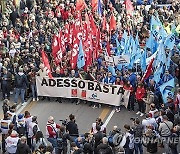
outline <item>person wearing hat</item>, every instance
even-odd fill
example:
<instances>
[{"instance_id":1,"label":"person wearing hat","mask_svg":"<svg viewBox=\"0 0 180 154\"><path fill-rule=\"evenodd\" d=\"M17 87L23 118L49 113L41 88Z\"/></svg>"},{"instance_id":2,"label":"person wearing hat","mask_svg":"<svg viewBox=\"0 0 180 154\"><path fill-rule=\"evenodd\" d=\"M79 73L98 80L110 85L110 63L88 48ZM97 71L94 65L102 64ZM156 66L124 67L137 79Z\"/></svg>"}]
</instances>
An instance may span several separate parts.
<instances>
[{"instance_id":1,"label":"person wearing hat","mask_svg":"<svg viewBox=\"0 0 180 154\"><path fill-rule=\"evenodd\" d=\"M16 153L17 147L19 140L18 133L14 130L13 130L10 136L7 137L5 141L6 141L6 147L8 154L15 154Z\"/></svg>"},{"instance_id":2,"label":"person wearing hat","mask_svg":"<svg viewBox=\"0 0 180 154\"><path fill-rule=\"evenodd\" d=\"M18 115L17 126L17 131L19 135L19 137L25 136L26 134L26 126L24 116L24 114L20 114Z\"/></svg>"},{"instance_id":3,"label":"person wearing hat","mask_svg":"<svg viewBox=\"0 0 180 154\"><path fill-rule=\"evenodd\" d=\"M15 88L15 96L14 100L17 105L19 94L21 97L21 101L22 105L24 105L25 99L24 100L25 95L25 91L27 88L29 83L28 82L27 77L23 72L23 68L19 68L19 72L18 73L15 77L15 82L14 80Z\"/></svg>"},{"instance_id":4,"label":"person wearing hat","mask_svg":"<svg viewBox=\"0 0 180 154\"><path fill-rule=\"evenodd\" d=\"M7 70L8 69L4 67L3 69L3 73L1 75L1 85L3 97L3 101L6 97L7 94L7 99L10 99L10 92L11 88L12 74Z\"/></svg>"}]
</instances>

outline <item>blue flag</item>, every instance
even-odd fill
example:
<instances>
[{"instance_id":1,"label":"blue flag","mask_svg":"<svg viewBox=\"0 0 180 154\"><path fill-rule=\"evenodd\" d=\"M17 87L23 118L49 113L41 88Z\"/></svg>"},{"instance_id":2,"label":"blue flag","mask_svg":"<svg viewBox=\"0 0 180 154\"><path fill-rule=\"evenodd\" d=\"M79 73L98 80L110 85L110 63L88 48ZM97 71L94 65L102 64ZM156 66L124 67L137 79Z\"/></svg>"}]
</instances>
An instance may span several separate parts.
<instances>
[{"instance_id":1,"label":"blue flag","mask_svg":"<svg viewBox=\"0 0 180 154\"><path fill-rule=\"evenodd\" d=\"M162 65L158 67L154 73L154 75L153 79L156 83L160 83L159 82L161 78L161 74L163 74L163 66Z\"/></svg>"},{"instance_id":2,"label":"blue flag","mask_svg":"<svg viewBox=\"0 0 180 154\"><path fill-rule=\"evenodd\" d=\"M113 76L117 76L116 75L114 67L109 65L108 67L108 71L112 73Z\"/></svg>"},{"instance_id":3,"label":"blue flag","mask_svg":"<svg viewBox=\"0 0 180 154\"><path fill-rule=\"evenodd\" d=\"M121 54L121 48L120 44L118 40L118 37L116 37L116 40L117 52L116 54L117 56Z\"/></svg>"},{"instance_id":4,"label":"blue flag","mask_svg":"<svg viewBox=\"0 0 180 154\"><path fill-rule=\"evenodd\" d=\"M78 57L77 62L77 66L78 68L82 68L85 64L85 58L82 44L82 40L80 40L79 47Z\"/></svg>"},{"instance_id":5,"label":"blue flag","mask_svg":"<svg viewBox=\"0 0 180 154\"><path fill-rule=\"evenodd\" d=\"M164 43L165 47L166 47L171 50L174 48L175 44L175 34L173 33L171 33L166 39Z\"/></svg>"},{"instance_id":6,"label":"blue flag","mask_svg":"<svg viewBox=\"0 0 180 154\"><path fill-rule=\"evenodd\" d=\"M162 25L162 24L158 18L155 19L154 15L153 17L152 15L151 22L150 30L153 36L157 41L158 42L163 41L164 37L168 36L167 35L167 34L164 29Z\"/></svg>"},{"instance_id":7,"label":"blue flag","mask_svg":"<svg viewBox=\"0 0 180 154\"><path fill-rule=\"evenodd\" d=\"M170 64L172 53L170 50L167 58L166 69L167 70L168 70L170 66Z\"/></svg>"},{"instance_id":8,"label":"blue flag","mask_svg":"<svg viewBox=\"0 0 180 154\"><path fill-rule=\"evenodd\" d=\"M128 39L127 32L125 30L124 32L120 42L122 52L123 51L124 52L126 44L127 44Z\"/></svg>"},{"instance_id":9,"label":"blue flag","mask_svg":"<svg viewBox=\"0 0 180 154\"><path fill-rule=\"evenodd\" d=\"M151 36L147 39L146 44L146 49L149 48L151 50L152 54L156 52L157 50L158 44L156 40L154 38L152 34L149 35Z\"/></svg>"},{"instance_id":10,"label":"blue flag","mask_svg":"<svg viewBox=\"0 0 180 154\"><path fill-rule=\"evenodd\" d=\"M102 16L102 7L101 2L102 1L98 0L98 6L97 10L98 8L97 12L98 10L98 15L101 16Z\"/></svg>"},{"instance_id":11,"label":"blue flag","mask_svg":"<svg viewBox=\"0 0 180 154\"><path fill-rule=\"evenodd\" d=\"M143 71L144 73L146 70L146 53L147 55L146 51L145 49L141 57L141 68Z\"/></svg>"},{"instance_id":12,"label":"blue flag","mask_svg":"<svg viewBox=\"0 0 180 154\"><path fill-rule=\"evenodd\" d=\"M156 68L157 66L158 68L159 64L162 64L160 63L165 64L166 62L166 56L164 46L165 45L161 42L157 50L158 52L157 56L156 57L155 63L154 63Z\"/></svg>"},{"instance_id":13,"label":"blue flag","mask_svg":"<svg viewBox=\"0 0 180 154\"><path fill-rule=\"evenodd\" d=\"M167 103L167 98L168 96L172 98L173 98L174 94L174 86L175 88L174 78L172 79L167 82L166 82L159 87L160 91L162 95L163 101L165 103Z\"/></svg>"}]
</instances>

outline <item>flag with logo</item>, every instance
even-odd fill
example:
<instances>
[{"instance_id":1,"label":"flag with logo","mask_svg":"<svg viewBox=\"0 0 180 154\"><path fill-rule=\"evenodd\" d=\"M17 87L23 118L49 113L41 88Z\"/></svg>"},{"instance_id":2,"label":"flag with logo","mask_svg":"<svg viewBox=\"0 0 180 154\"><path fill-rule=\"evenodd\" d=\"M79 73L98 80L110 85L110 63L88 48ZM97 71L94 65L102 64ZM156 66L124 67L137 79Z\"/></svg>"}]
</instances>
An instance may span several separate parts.
<instances>
[{"instance_id":1,"label":"flag with logo","mask_svg":"<svg viewBox=\"0 0 180 154\"><path fill-rule=\"evenodd\" d=\"M164 43L165 47L171 50L174 48L175 44L175 34L173 33L171 33L166 39Z\"/></svg>"},{"instance_id":2,"label":"flag with logo","mask_svg":"<svg viewBox=\"0 0 180 154\"><path fill-rule=\"evenodd\" d=\"M167 82L166 82L159 87L163 100L164 103L167 103L167 98L168 96L172 98L174 97L174 86L175 88L174 78L172 79Z\"/></svg>"}]
</instances>

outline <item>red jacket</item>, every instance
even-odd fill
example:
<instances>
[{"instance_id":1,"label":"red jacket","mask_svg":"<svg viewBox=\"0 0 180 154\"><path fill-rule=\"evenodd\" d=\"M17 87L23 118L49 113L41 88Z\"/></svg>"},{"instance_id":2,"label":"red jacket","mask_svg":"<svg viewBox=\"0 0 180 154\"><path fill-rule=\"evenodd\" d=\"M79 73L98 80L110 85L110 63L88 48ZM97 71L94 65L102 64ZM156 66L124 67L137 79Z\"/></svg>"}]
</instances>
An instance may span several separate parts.
<instances>
[{"instance_id":1,"label":"red jacket","mask_svg":"<svg viewBox=\"0 0 180 154\"><path fill-rule=\"evenodd\" d=\"M142 88L137 87L136 94L136 100L142 100L145 96L145 90L142 86Z\"/></svg>"}]
</instances>

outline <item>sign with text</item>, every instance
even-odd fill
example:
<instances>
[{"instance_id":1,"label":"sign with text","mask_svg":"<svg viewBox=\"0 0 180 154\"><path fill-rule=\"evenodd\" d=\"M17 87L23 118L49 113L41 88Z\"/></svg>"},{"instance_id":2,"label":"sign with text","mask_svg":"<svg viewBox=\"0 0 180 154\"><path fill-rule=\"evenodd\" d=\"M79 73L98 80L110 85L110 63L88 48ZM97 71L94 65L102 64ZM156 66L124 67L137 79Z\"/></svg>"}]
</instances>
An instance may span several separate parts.
<instances>
[{"instance_id":1,"label":"sign with text","mask_svg":"<svg viewBox=\"0 0 180 154\"><path fill-rule=\"evenodd\" d=\"M129 91L125 91L121 85L109 85L95 82L86 80L82 80L77 78L55 78L51 79L47 77L43 78L37 76L36 81L38 96L60 97L69 98L78 98L84 100L106 104L117 106L121 105L123 100L127 101L122 103L127 104L129 100ZM123 94L125 93L126 95Z\"/></svg>"}]
</instances>

